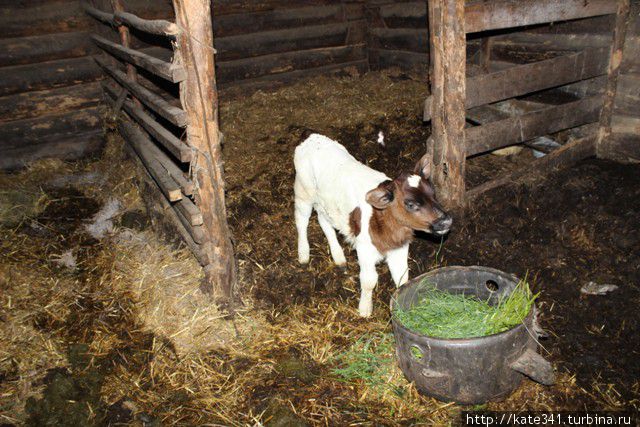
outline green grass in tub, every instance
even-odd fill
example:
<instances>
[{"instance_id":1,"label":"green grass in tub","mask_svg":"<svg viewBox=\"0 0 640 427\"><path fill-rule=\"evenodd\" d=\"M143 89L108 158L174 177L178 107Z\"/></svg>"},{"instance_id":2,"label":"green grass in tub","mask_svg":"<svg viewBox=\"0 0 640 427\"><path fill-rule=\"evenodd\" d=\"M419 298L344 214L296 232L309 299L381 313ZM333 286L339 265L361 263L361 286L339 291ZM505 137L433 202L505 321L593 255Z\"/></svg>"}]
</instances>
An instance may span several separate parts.
<instances>
[{"instance_id":1,"label":"green grass in tub","mask_svg":"<svg viewBox=\"0 0 640 427\"><path fill-rule=\"evenodd\" d=\"M526 281L520 281L510 295L499 299L498 304L492 305L471 295L453 294L439 290L431 285L418 303L406 310L401 308L397 303L393 313L394 318L410 330L426 336L442 338L466 338L486 336L506 331L523 322L538 295L532 294Z\"/></svg>"}]
</instances>

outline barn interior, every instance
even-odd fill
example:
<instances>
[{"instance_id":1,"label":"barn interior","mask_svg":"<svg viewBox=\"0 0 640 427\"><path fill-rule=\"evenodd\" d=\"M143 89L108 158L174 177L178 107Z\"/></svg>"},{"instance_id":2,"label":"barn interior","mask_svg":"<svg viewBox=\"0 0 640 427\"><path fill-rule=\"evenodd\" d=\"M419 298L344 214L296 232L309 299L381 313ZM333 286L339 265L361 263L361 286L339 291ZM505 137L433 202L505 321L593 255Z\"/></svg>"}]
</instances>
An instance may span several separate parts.
<instances>
[{"instance_id":1,"label":"barn interior","mask_svg":"<svg viewBox=\"0 0 640 427\"><path fill-rule=\"evenodd\" d=\"M91 0L0 0L0 346L0 422L4 425L451 425L467 410L568 411L593 410L637 411L640 407L638 307L640 301L640 1L385 0L207 1ZM446 265L484 265L527 278L539 296L540 323L549 335L540 340L543 355L553 363L558 378L552 387L525 381L512 396L472 408L422 396L396 366L388 303L395 288L386 267L380 267L372 318L358 317L358 266L354 250L347 250L347 269L335 269L318 222L310 221L311 264L298 265L293 210L293 151L305 131L312 129L341 142L356 159L391 176L410 168L427 153L452 167L434 178L439 192L454 214L454 229L443 239L420 233L410 248L411 276Z\"/></svg>"}]
</instances>

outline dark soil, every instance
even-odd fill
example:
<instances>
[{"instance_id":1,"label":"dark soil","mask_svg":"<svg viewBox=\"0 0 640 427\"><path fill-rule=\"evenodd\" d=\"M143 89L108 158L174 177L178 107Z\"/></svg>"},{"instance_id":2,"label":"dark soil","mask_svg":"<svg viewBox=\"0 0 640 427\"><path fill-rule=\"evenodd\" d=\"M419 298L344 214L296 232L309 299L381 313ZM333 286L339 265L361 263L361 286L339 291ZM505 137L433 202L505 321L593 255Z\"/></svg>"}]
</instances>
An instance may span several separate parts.
<instances>
[{"instance_id":1,"label":"dark soil","mask_svg":"<svg viewBox=\"0 0 640 427\"><path fill-rule=\"evenodd\" d=\"M554 173L532 184L497 189L486 195L462 216L455 214L454 229L443 242L428 235L418 236L410 251L412 276L439 265L479 265L493 267L528 279L540 293L539 303L542 313L542 325L551 335L542 343L558 370L576 376L577 385L592 395L573 402L558 394L555 408L574 409L598 407L612 395L618 403L638 400L640 344L637 309L640 302L640 167L597 160L587 160L570 169ZM230 220L238 246L238 256L252 266L243 273L260 305L285 310L293 303L313 304L316 299L337 299L357 307L357 264L353 250L348 256L347 270L336 269L331 264L325 239L312 217L309 233L312 247L311 265L303 268L296 263L296 238L292 210L293 173L291 160L294 147L299 142L300 128L292 126L290 135L274 139L274 159L280 166L257 172L251 184L238 192L232 191L229 204ZM404 169L410 169L423 151L428 132L417 117L395 117L376 123L335 130L331 136L339 140L359 160L392 176ZM524 165L533 160L530 151L526 150L513 157L483 156L468 161L468 185L472 186ZM374 302L376 310L388 310L387 303L394 289L386 268L380 266L381 275ZM619 285L618 291L602 296L581 296L580 288L590 281ZM378 130L384 130L387 146L374 143ZM274 267L254 268L255 264Z\"/></svg>"}]
</instances>

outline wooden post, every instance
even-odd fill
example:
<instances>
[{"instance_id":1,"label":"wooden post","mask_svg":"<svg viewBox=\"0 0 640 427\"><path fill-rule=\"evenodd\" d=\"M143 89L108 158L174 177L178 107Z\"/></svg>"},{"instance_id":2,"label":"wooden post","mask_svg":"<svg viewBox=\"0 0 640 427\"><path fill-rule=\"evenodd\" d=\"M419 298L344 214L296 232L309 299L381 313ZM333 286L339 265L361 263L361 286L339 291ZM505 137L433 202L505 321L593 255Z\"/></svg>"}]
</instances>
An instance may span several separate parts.
<instances>
[{"instance_id":1,"label":"wooden post","mask_svg":"<svg viewBox=\"0 0 640 427\"><path fill-rule=\"evenodd\" d=\"M129 48L130 46L130 36L129 29L124 25L119 25L118 30L122 46ZM136 80L137 72L135 66L132 64L127 63L127 76L130 80L134 81ZM124 6L122 0L111 0L112 5L114 12L124 12Z\"/></svg>"},{"instance_id":2,"label":"wooden post","mask_svg":"<svg viewBox=\"0 0 640 427\"><path fill-rule=\"evenodd\" d=\"M218 123L218 97L215 78L213 40L210 5L210 0L173 0L177 24L180 30L175 53L177 62L185 68L187 78L180 83L180 96L183 107L187 113L187 142L195 151L192 167L196 184L196 203L201 211L208 240L201 245L209 258L210 264L205 266L207 285L215 297L230 302L237 275L236 264L227 217L224 196L224 184Z\"/></svg>"},{"instance_id":3,"label":"wooden post","mask_svg":"<svg viewBox=\"0 0 640 427\"><path fill-rule=\"evenodd\" d=\"M600 116L599 127L596 142L596 153L597 157L604 158L612 157L609 148L611 141L611 125L620 67L623 57L623 51L630 8L630 0L619 0L617 10L612 42L610 52L609 64L607 74L607 81L603 104Z\"/></svg>"},{"instance_id":4,"label":"wooden post","mask_svg":"<svg viewBox=\"0 0 640 427\"><path fill-rule=\"evenodd\" d=\"M431 45L430 49L431 89L433 100L431 105L433 152L433 177L438 193L438 198L445 207L450 208L462 207L464 203L465 185L465 63L466 52L464 0L428 0L428 14Z\"/></svg>"}]
</instances>

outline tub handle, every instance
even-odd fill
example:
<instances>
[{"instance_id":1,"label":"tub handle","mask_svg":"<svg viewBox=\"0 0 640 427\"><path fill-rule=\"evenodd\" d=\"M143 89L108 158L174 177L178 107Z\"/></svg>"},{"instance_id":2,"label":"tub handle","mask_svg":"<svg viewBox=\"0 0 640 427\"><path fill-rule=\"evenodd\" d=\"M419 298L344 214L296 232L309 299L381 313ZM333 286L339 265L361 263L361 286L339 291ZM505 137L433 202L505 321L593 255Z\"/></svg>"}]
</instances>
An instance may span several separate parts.
<instances>
[{"instance_id":1,"label":"tub handle","mask_svg":"<svg viewBox=\"0 0 640 427\"><path fill-rule=\"evenodd\" d=\"M535 381L544 385L552 385L555 380L555 375L551 363L544 358L534 350L528 349L521 357L511 364L512 369L525 375Z\"/></svg>"}]
</instances>

